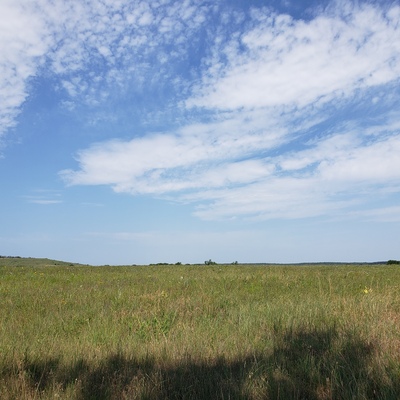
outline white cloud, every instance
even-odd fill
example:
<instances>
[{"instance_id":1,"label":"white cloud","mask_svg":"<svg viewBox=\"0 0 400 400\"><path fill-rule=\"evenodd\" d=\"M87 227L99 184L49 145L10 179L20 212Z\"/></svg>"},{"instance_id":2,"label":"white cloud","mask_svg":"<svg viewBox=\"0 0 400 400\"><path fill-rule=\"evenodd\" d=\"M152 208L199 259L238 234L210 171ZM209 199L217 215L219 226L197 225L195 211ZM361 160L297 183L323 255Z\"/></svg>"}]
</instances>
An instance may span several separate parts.
<instances>
[{"instance_id":1,"label":"white cloud","mask_svg":"<svg viewBox=\"0 0 400 400\"><path fill-rule=\"evenodd\" d=\"M64 179L70 184L95 184L110 185L118 192L129 192L133 194L150 193L156 194L247 183L255 181L272 172L273 167L264 161L246 159L262 149L267 150L275 147L284 141L289 128L275 124L271 125L268 115L264 116L257 113L234 116L209 124L195 124L186 126L174 133L155 134L133 139L129 142L117 140L100 143L78 153L77 159L81 167L79 171L66 170L61 173Z\"/></svg>"},{"instance_id":2,"label":"white cloud","mask_svg":"<svg viewBox=\"0 0 400 400\"><path fill-rule=\"evenodd\" d=\"M275 148L282 144L287 145L284 135L271 142L268 133L260 133L250 145L246 136L242 139L231 132L232 136L226 135L221 142L213 142L214 135L208 137L205 131L209 126L194 126L192 136L166 134L123 142L111 142L99 144L80 153L78 157L80 171L62 171L62 177L71 184L98 184L111 185L116 192L173 196L174 200L199 203L195 215L207 219L241 217L251 215L263 218L297 218L339 213L364 204L378 196L384 196L387 185L393 185L395 193L400 191L400 170L399 157L400 135L395 125L380 128L386 133L370 141L371 135L366 136L361 128L355 134L353 125L350 131L343 131L310 143L304 151L289 151L277 156L272 155ZM265 157L256 156L261 149L268 153ZM240 160L245 153L249 158ZM198 134L202 128L203 135ZM370 128L369 133L375 130Z\"/></svg>"},{"instance_id":3,"label":"white cloud","mask_svg":"<svg viewBox=\"0 0 400 400\"><path fill-rule=\"evenodd\" d=\"M356 182L369 182L378 184L382 182L388 183L392 180L400 182L400 159L399 155L400 147L400 133L397 135L369 145L337 153L334 159L324 161L319 167L319 171L323 179L327 181Z\"/></svg>"},{"instance_id":4,"label":"white cloud","mask_svg":"<svg viewBox=\"0 0 400 400\"><path fill-rule=\"evenodd\" d=\"M43 58L51 43L51 39L48 34L45 22L37 17L37 13L33 6L32 2L28 1L24 4L18 1L12 0L3 0L0 5L0 91L1 95L0 110L0 136L6 132L9 128L15 126L15 120L20 111L20 107L28 96L28 86L29 79L36 75L37 69L43 62Z\"/></svg>"},{"instance_id":5,"label":"white cloud","mask_svg":"<svg viewBox=\"0 0 400 400\"><path fill-rule=\"evenodd\" d=\"M390 206L388 207L384 207L367 210L362 211L354 212L355 216L360 217L360 216L368 220L383 222L400 222L400 206Z\"/></svg>"},{"instance_id":6,"label":"white cloud","mask_svg":"<svg viewBox=\"0 0 400 400\"><path fill-rule=\"evenodd\" d=\"M312 156L313 163L308 164L310 168L288 176L276 174L270 178L266 177L259 182L241 187L228 189L222 188L215 191L207 191L192 197L191 200L206 201L206 203L199 206L195 214L202 218L211 219L238 216L254 215L258 218L301 218L313 216L347 214L352 209L351 216L363 215L353 211L368 206L369 202L373 203L378 199L385 199L396 193L400 193L400 173L398 157L399 135L378 143L349 151L341 149L321 154L318 146L309 152ZM291 162L290 155L284 162ZM302 170L306 166L301 164ZM387 191L390 186L392 191Z\"/></svg>"},{"instance_id":7,"label":"white cloud","mask_svg":"<svg viewBox=\"0 0 400 400\"><path fill-rule=\"evenodd\" d=\"M42 69L46 69L47 74L53 74L61 80L61 86L75 102L87 104L92 106L101 103L116 86L121 90L136 89L139 83L151 76L154 85L163 81L157 80L157 76L166 80L170 73L167 67L161 69L154 62L157 56L165 46L180 43L173 51L168 53L168 59L178 59L183 57L190 38L202 22L201 15L207 12L206 6L193 7L192 1L187 1L182 4L171 0L160 3L152 2L151 6L139 0L129 2L93 1L54 2L49 0L3 0L0 5L0 88L2 99L0 106L0 136L16 124L16 119L31 90L29 83L31 78L40 74ZM164 56L161 64L168 65ZM103 70L94 75L99 66ZM181 37L185 37L186 43L182 44ZM67 97L62 103L69 105Z\"/></svg>"},{"instance_id":8,"label":"white cloud","mask_svg":"<svg viewBox=\"0 0 400 400\"><path fill-rule=\"evenodd\" d=\"M358 90L399 80L400 72L400 30L398 23L400 16L400 7L395 6L386 14L378 8L367 5L356 9L346 17L338 13L321 15L310 21L296 20L286 15L259 15L260 22L253 28L243 34L234 36L229 45L219 52L219 57L214 54L211 66L205 73L203 80L199 85L194 96L186 102L189 107L200 107L237 110L244 107L248 109L279 106L303 107L313 103L319 105L351 95Z\"/></svg>"},{"instance_id":9,"label":"white cloud","mask_svg":"<svg viewBox=\"0 0 400 400\"><path fill-rule=\"evenodd\" d=\"M175 92L171 97L172 106L192 119L175 129L126 140L115 140L95 144L77 154L78 170L63 170L61 175L70 185L109 185L117 192L163 196L197 204L196 215L205 218L224 218L246 216L293 218L344 212L368 201L366 194L384 196L384 189L391 188L391 193L397 193L400 185L399 164L400 137L398 117L389 114L380 103L399 104L398 87L400 76L400 6L394 5L385 10L373 5L337 7L321 12L308 22L262 9L253 9L250 17L242 13L228 11L220 15L217 27L207 27L207 51L195 56L202 59L197 69L188 61L178 74L175 68L194 46L199 31L215 8L195 1L126 2L96 1L53 2L48 0L4 0L0 5L0 88L3 98L0 107L0 134L15 125L17 116L28 96L30 79L45 69L59 79L59 89L67 94L62 101L66 108L76 111L81 103L94 108L111 97L113 90L123 94L134 90L145 93L151 87L168 87ZM362 120L371 110L381 118L369 128ZM363 117L345 112L355 104L363 110ZM353 125L338 124L335 118L339 113ZM198 78L193 87L185 80L189 75ZM33 199L36 203L56 201L51 199ZM390 89L393 99L383 99Z\"/></svg>"},{"instance_id":10,"label":"white cloud","mask_svg":"<svg viewBox=\"0 0 400 400\"><path fill-rule=\"evenodd\" d=\"M37 199L32 199L28 201L31 203L43 205L49 205L62 203L63 202L59 200L55 200Z\"/></svg>"},{"instance_id":11,"label":"white cloud","mask_svg":"<svg viewBox=\"0 0 400 400\"><path fill-rule=\"evenodd\" d=\"M32 192L35 194L21 196L27 201L27 202L32 204L47 205L58 204L63 203L63 200L61 199L61 195L57 190L45 189L37 189Z\"/></svg>"},{"instance_id":12,"label":"white cloud","mask_svg":"<svg viewBox=\"0 0 400 400\"><path fill-rule=\"evenodd\" d=\"M400 12L400 7L393 7L386 13L371 5L349 10L347 15L327 12L307 22L295 20L288 16L254 11L255 18L248 32L233 33L228 41L218 36L209 60L201 81L185 104L190 108L194 106L209 110L213 118L211 122L186 125L174 132L165 132L131 140L100 143L78 153L79 171L65 170L61 175L70 184L96 184L111 185L116 192L157 195L197 204L195 214L201 218L212 219L251 216L259 218L297 218L347 213L358 207L365 207L374 196L389 196L385 189L392 186L392 193L400 192L400 134L398 118L386 110L368 124L356 115L339 124L334 120L335 114L354 104L361 108L360 97L369 98L369 108L380 95L374 88L394 87L400 76L400 39L400 29L396 19ZM322 127L329 118L331 127Z\"/></svg>"}]
</instances>

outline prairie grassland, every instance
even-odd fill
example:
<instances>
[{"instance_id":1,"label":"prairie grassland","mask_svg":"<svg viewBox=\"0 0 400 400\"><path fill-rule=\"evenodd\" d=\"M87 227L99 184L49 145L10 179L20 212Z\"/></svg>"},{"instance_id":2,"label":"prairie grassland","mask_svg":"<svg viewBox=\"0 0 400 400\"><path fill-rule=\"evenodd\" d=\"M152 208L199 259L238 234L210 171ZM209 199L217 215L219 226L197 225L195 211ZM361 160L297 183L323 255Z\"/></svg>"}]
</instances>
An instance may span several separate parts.
<instances>
[{"instance_id":1,"label":"prairie grassland","mask_svg":"<svg viewBox=\"0 0 400 400\"><path fill-rule=\"evenodd\" d=\"M44 260L22 259L0 259L0 399L322 399L400 399L400 267L383 265L259 266L237 265L182 266L102 267L72 265Z\"/></svg>"}]
</instances>

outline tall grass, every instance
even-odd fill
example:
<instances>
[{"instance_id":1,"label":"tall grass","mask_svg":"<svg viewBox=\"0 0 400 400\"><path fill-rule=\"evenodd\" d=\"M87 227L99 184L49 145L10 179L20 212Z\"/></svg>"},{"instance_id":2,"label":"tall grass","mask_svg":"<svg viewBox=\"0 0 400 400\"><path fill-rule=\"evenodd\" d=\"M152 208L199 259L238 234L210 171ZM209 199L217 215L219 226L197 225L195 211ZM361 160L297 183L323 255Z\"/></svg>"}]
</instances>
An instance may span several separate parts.
<instances>
[{"instance_id":1,"label":"tall grass","mask_svg":"<svg viewBox=\"0 0 400 400\"><path fill-rule=\"evenodd\" d=\"M0 399L203 399L400 399L400 270L398 266L372 265L308 266L157 266L135 267L93 267L56 263L48 260L0 259Z\"/></svg>"}]
</instances>

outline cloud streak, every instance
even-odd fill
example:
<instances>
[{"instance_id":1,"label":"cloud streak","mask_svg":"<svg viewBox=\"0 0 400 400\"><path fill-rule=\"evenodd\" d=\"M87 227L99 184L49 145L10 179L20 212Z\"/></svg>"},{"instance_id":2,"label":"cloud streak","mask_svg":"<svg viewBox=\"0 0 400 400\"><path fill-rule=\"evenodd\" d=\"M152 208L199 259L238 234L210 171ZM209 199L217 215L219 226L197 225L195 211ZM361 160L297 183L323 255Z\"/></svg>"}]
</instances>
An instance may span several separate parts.
<instances>
[{"instance_id":1,"label":"cloud streak","mask_svg":"<svg viewBox=\"0 0 400 400\"><path fill-rule=\"evenodd\" d=\"M400 7L393 7L385 13L368 4L344 13L341 9L319 15L310 21L296 20L289 16L259 11L254 16L256 26L236 36L225 45L222 51L216 52L209 69L205 72L203 80L192 98L187 101L187 106L235 110L269 107L305 107L313 103L320 107L330 101L336 101L351 95L356 91L392 82L398 80L400 73L400 54L399 29Z\"/></svg>"},{"instance_id":2,"label":"cloud streak","mask_svg":"<svg viewBox=\"0 0 400 400\"><path fill-rule=\"evenodd\" d=\"M37 69L42 65L44 56L51 44L51 40L44 20L37 18L37 12L32 7L32 2L21 3L17 1L6 0L1 2L0 7L1 22L0 27L0 91L1 95L0 110L0 137L10 128L15 126L17 117L20 111L20 107L24 103L28 96L28 81L37 74Z\"/></svg>"},{"instance_id":3,"label":"cloud streak","mask_svg":"<svg viewBox=\"0 0 400 400\"><path fill-rule=\"evenodd\" d=\"M253 8L247 12L229 9L222 2L215 6L199 1L96 1L53 2L46 0L4 0L0 6L0 87L2 98L0 105L0 137L14 127L37 77L44 73L55 80L54 90L62 94L60 102L67 110L78 113L83 106L91 110L116 109L124 102L130 109L143 107L142 125L149 117L147 106L162 113L169 109L174 116L174 123L151 131L137 130L128 138L108 140L90 145L76 153L77 167L63 170L59 174L68 185L108 185L117 193L154 196L194 205L194 214L202 219L247 218L267 219L315 217L325 215L355 215L380 214L373 202L379 197L390 204L400 191L400 126L394 110L400 105L399 86L400 77L400 7L394 4L385 8L361 2L357 5L337 2L306 20L265 8ZM383 216L396 209L387 203Z\"/></svg>"},{"instance_id":4,"label":"cloud streak","mask_svg":"<svg viewBox=\"0 0 400 400\"><path fill-rule=\"evenodd\" d=\"M208 9L201 3L188 0L183 2L167 1L156 1L149 3L140 1L120 2L106 0L96 1L53 2L48 0L3 0L0 5L0 90L2 98L0 105L0 132L2 136L17 123L17 118L34 85L34 78L44 72L57 80L56 88L68 96L63 102L71 110L80 105L95 107L114 95L134 91L145 92L149 85L157 85L171 77L171 60L180 60L187 57L188 46L195 46L196 40L188 41L199 29L205 20ZM182 86L177 79L174 86Z\"/></svg>"},{"instance_id":5,"label":"cloud streak","mask_svg":"<svg viewBox=\"0 0 400 400\"><path fill-rule=\"evenodd\" d=\"M343 215L355 209L368 207L377 196L389 198L400 190L399 156L400 134L399 125L390 108L385 108L380 104L387 102L383 94L392 92L396 105L400 102L397 91L400 75L400 6L384 10L368 4L344 9L331 8L306 21L264 10L254 10L247 29L223 35L216 36L208 58L204 60L200 78L183 104L192 117L204 121L185 125L176 129L129 140L116 140L99 143L79 152L77 158L79 169L62 171L61 176L70 185L110 185L115 191L141 195L154 195L196 204L195 216L206 219L241 217L260 218L300 218L327 215ZM370 126L365 124L367 114Z\"/></svg>"}]
</instances>

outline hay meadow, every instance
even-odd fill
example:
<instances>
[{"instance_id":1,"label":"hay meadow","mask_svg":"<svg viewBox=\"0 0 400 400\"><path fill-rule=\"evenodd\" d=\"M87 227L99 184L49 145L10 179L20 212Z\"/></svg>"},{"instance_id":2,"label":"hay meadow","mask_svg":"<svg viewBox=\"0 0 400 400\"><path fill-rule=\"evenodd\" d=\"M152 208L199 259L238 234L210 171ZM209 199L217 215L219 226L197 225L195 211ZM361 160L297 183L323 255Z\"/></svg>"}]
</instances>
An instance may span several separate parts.
<instances>
[{"instance_id":1,"label":"hay meadow","mask_svg":"<svg viewBox=\"0 0 400 400\"><path fill-rule=\"evenodd\" d=\"M379 264L348 265L196 265L116 266L92 267L42 259L0 258L0 399L340 399L400 399L400 266Z\"/></svg>"}]
</instances>

